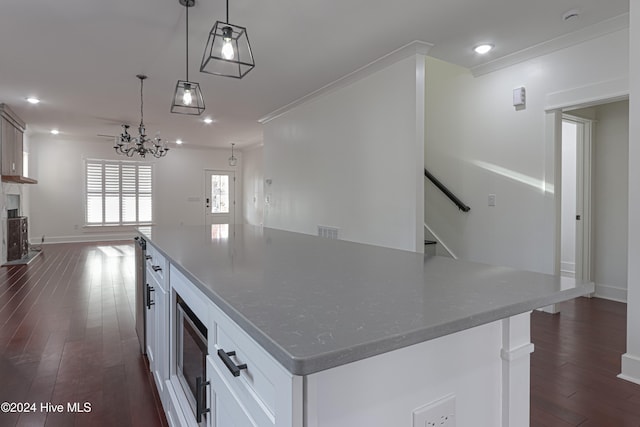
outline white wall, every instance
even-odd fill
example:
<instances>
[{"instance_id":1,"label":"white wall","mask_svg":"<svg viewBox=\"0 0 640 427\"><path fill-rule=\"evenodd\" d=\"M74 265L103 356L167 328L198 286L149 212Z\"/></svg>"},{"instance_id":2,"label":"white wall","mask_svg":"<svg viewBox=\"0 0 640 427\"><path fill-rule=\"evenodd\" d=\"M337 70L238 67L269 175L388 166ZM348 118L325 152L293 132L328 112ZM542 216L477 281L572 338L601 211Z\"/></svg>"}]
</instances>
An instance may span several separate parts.
<instances>
[{"instance_id":1,"label":"white wall","mask_svg":"<svg viewBox=\"0 0 640 427\"><path fill-rule=\"evenodd\" d=\"M596 119L593 152L593 211L594 229L593 248L594 264L593 268L596 287L596 294L626 302L627 276L628 199L628 171L629 109L627 100L598 106L596 110Z\"/></svg>"},{"instance_id":2,"label":"white wall","mask_svg":"<svg viewBox=\"0 0 640 427\"><path fill-rule=\"evenodd\" d=\"M132 235L132 229L107 227L97 228L84 228L84 160L88 158L109 159L124 159L115 154L110 141L98 143L74 141L59 137L46 137L32 138L30 146L30 175L39 181L29 189L30 219L30 238L35 242L39 242L42 235L46 235L46 242L89 241L122 238L127 238ZM162 225L204 224L204 169L232 170L227 161L231 150L216 149L197 149L183 146L174 148L164 158L150 160L154 165L154 223ZM238 153L239 162L235 169L238 180L236 184L237 218L242 218L242 154Z\"/></svg>"},{"instance_id":3,"label":"white wall","mask_svg":"<svg viewBox=\"0 0 640 427\"><path fill-rule=\"evenodd\" d=\"M423 251L423 207L421 197L423 191L422 164L423 138L422 109L422 89L416 90L423 82L424 56L414 54L346 86L313 99L268 122L264 127L264 178L273 180L265 188L265 226L317 235L317 225L338 227L341 239L415 251Z\"/></svg>"},{"instance_id":4,"label":"white wall","mask_svg":"<svg viewBox=\"0 0 640 427\"><path fill-rule=\"evenodd\" d=\"M264 184L263 161L263 146L261 145L243 150L243 177L244 187L243 191L244 199L243 203L244 207L244 222L253 225L263 225L264 215Z\"/></svg>"},{"instance_id":5,"label":"white wall","mask_svg":"<svg viewBox=\"0 0 640 427\"><path fill-rule=\"evenodd\" d=\"M640 123L637 119L640 115L640 100L638 96L640 92L640 5L635 1L630 1L630 70L629 74L630 86L630 95L629 116L635 119L630 121L629 128L629 176L628 245L628 260L627 333L627 353L622 356L622 377L640 384L640 336L637 332L640 324L640 261L640 200L640 150Z\"/></svg>"},{"instance_id":6,"label":"white wall","mask_svg":"<svg viewBox=\"0 0 640 427\"><path fill-rule=\"evenodd\" d=\"M427 57L426 70L426 110L425 165L472 208L468 214L462 213L427 184L425 188L425 218L427 223L460 258L529 270L554 273L556 232L555 223L556 204L554 197L554 146L549 144L545 112L554 93L599 84L607 87L614 86L603 83L625 81L628 76L628 30L622 30L475 78L465 69ZM520 85L526 88L527 104L525 109L517 110L512 106L512 90ZM496 194L496 207L488 207L488 194Z\"/></svg>"}]
</instances>

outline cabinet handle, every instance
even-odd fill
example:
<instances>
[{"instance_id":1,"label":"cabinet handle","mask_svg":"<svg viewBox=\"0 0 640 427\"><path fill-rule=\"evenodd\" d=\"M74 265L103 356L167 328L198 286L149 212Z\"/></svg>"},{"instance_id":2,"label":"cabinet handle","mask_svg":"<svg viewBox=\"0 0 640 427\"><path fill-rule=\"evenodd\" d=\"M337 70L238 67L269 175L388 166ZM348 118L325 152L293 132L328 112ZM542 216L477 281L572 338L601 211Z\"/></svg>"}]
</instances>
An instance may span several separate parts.
<instances>
[{"instance_id":1,"label":"cabinet handle","mask_svg":"<svg viewBox=\"0 0 640 427\"><path fill-rule=\"evenodd\" d=\"M157 271L161 271L163 269L158 265L153 265L152 268L153 270L157 272Z\"/></svg>"},{"instance_id":2,"label":"cabinet handle","mask_svg":"<svg viewBox=\"0 0 640 427\"><path fill-rule=\"evenodd\" d=\"M155 289L148 284L146 284L146 293L147 309L151 309L151 305L155 305L155 301L151 300L151 292L155 292Z\"/></svg>"},{"instance_id":3,"label":"cabinet handle","mask_svg":"<svg viewBox=\"0 0 640 427\"><path fill-rule=\"evenodd\" d=\"M147 260L151 260L152 258L152 256L150 255L145 255L145 259Z\"/></svg>"},{"instance_id":4,"label":"cabinet handle","mask_svg":"<svg viewBox=\"0 0 640 427\"><path fill-rule=\"evenodd\" d=\"M206 396L204 388L210 384L209 380L204 383L202 377L196 377L196 415L197 423L200 423L202 420L202 415L210 412L210 408L206 408L206 404L205 400Z\"/></svg>"},{"instance_id":5,"label":"cabinet handle","mask_svg":"<svg viewBox=\"0 0 640 427\"><path fill-rule=\"evenodd\" d=\"M230 356L236 356L236 351L225 352L223 349L219 349L217 352L218 355L234 377L238 377L240 374L240 370L247 369L247 364L236 365L230 358Z\"/></svg>"}]
</instances>

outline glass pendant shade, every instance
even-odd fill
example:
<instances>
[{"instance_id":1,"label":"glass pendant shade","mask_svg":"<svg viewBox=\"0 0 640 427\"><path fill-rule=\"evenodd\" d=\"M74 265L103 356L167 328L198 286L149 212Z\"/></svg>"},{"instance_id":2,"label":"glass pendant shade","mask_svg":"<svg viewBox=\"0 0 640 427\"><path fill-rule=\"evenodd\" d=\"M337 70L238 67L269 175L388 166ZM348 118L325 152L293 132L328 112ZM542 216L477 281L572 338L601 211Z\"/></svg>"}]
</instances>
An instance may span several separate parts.
<instances>
[{"instance_id":1,"label":"glass pendant shade","mask_svg":"<svg viewBox=\"0 0 640 427\"><path fill-rule=\"evenodd\" d=\"M174 94L171 110L172 113L195 115L199 115L203 113L205 109L204 99L200 88L199 83L186 81L182 80L178 80Z\"/></svg>"},{"instance_id":2,"label":"glass pendant shade","mask_svg":"<svg viewBox=\"0 0 640 427\"><path fill-rule=\"evenodd\" d=\"M216 21L210 33L201 64L200 71L206 73L237 78L242 78L250 71L254 68L255 64L247 33L246 28L220 21Z\"/></svg>"}]
</instances>

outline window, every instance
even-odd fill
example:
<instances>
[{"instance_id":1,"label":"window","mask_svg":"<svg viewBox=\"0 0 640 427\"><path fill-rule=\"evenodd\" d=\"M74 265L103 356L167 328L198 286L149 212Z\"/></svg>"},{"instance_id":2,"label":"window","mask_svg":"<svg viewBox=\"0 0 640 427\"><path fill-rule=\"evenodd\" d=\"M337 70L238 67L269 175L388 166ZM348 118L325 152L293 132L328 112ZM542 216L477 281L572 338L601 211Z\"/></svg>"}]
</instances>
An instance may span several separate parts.
<instances>
[{"instance_id":1,"label":"window","mask_svg":"<svg viewBox=\"0 0 640 427\"><path fill-rule=\"evenodd\" d=\"M152 221L152 165L135 162L98 160L87 160L85 173L86 189L86 225L126 225L147 224Z\"/></svg>"}]
</instances>

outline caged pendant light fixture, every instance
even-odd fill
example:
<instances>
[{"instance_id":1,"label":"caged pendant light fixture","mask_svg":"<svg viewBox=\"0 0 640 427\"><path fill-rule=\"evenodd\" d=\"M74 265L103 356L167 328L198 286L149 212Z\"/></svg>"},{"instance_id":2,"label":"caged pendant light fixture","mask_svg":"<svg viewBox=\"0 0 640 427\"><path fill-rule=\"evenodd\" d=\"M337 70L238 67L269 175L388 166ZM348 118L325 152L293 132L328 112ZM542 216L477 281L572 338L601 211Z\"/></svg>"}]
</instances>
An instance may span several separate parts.
<instances>
[{"instance_id":1,"label":"caged pendant light fixture","mask_svg":"<svg viewBox=\"0 0 640 427\"><path fill-rule=\"evenodd\" d=\"M172 113L192 115L199 115L203 113L205 108L202 92L198 83L189 81L189 8L195 6L195 0L179 0L179 3L186 8L186 80L178 80L174 94L171 109Z\"/></svg>"},{"instance_id":2,"label":"caged pendant light fixture","mask_svg":"<svg viewBox=\"0 0 640 427\"><path fill-rule=\"evenodd\" d=\"M226 22L216 21L210 33L204 53L200 69L201 72L217 75L232 77L241 79L250 71L254 68L255 64L247 33L246 28L235 25L229 23L229 0L226 0Z\"/></svg>"},{"instance_id":3,"label":"caged pendant light fixture","mask_svg":"<svg viewBox=\"0 0 640 427\"><path fill-rule=\"evenodd\" d=\"M234 167L235 166L237 165L238 159L234 154L234 149L235 143L231 143L231 157L229 157L228 161L229 165Z\"/></svg>"}]
</instances>

